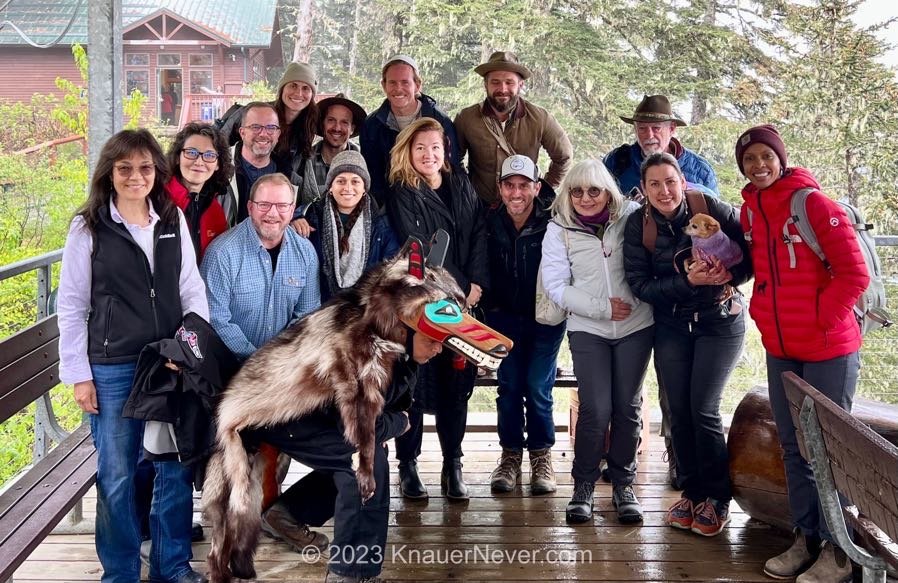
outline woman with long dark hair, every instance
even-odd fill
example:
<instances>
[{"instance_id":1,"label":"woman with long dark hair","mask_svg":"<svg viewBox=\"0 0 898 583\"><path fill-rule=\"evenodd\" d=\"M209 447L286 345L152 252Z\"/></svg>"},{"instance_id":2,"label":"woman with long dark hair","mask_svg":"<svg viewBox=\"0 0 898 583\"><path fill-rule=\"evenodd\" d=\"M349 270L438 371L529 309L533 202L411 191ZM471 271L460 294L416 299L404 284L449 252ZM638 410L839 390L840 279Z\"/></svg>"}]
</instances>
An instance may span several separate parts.
<instances>
[{"instance_id":1,"label":"woman with long dark hair","mask_svg":"<svg viewBox=\"0 0 898 583\"><path fill-rule=\"evenodd\" d=\"M370 194L370 176L364 159L358 151L347 150L335 155L326 179L326 195L315 202L303 213L312 228L309 239L317 251L321 273L320 282L322 303L341 290L353 286L364 272L399 252L399 242L386 214L379 211Z\"/></svg>"},{"instance_id":2,"label":"woman with long dark hair","mask_svg":"<svg viewBox=\"0 0 898 583\"><path fill-rule=\"evenodd\" d=\"M102 583L132 583L140 579L141 520L137 507L138 465L152 463L155 471L150 519L150 580L171 583L202 583L207 579L191 569L192 470L179 463L176 449L167 449L164 430L155 434L162 453L150 463L144 457L144 434L153 430L141 420L122 418L122 411L131 391L138 355L146 344L174 336L184 314L191 311L208 320L205 286L196 267L196 256L186 220L165 192L166 162L158 143L146 129L120 131L104 145L95 168L87 201L73 219L63 252L58 301L60 337L60 377L63 383L73 384L76 403L90 416L91 433L98 452L97 485L96 549L103 569Z\"/></svg>"},{"instance_id":3,"label":"woman with long dark hair","mask_svg":"<svg viewBox=\"0 0 898 583\"><path fill-rule=\"evenodd\" d=\"M729 503L732 498L727 449L719 407L723 389L742 351L745 329L744 302L736 286L746 282L752 275L751 261L735 208L719 199L699 192L687 194L687 183L676 159L667 152L648 155L641 166L642 190L648 199L641 212L630 214L625 229L625 267L627 280L633 293L638 299L652 304L655 324L654 355L660 384L667 390L673 446L684 491L681 499L668 509L667 524L708 537L720 533L729 521ZM692 240L684 230L694 214L707 213L719 223L720 230L741 249L740 258L728 265L713 256L690 263Z\"/></svg>"},{"instance_id":4,"label":"woman with long dark hair","mask_svg":"<svg viewBox=\"0 0 898 583\"><path fill-rule=\"evenodd\" d=\"M197 254L197 261L201 260L206 248L211 241L229 228L226 212L222 204L233 204L233 198L226 192L234 170L229 147L224 137L210 125L193 122L187 124L176 134L168 153L168 167L171 177L165 185L166 191L177 206L184 212Z\"/></svg>"},{"instance_id":5,"label":"woman with long dark hair","mask_svg":"<svg viewBox=\"0 0 898 583\"><path fill-rule=\"evenodd\" d=\"M287 67L278 84L274 106L278 116L281 132L273 155L282 161L279 167L291 169L288 176L293 184L299 187L297 204L315 201L319 195L314 177L314 170L310 161L312 143L315 137L318 121L318 108L315 101L318 81L316 70L309 63L291 62ZM312 179L307 176L311 173Z\"/></svg>"},{"instance_id":6,"label":"woman with long dark hair","mask_svg":"<svg viewBox=\"0 0 898 583\"><path fill-rule=\"evenodd\" d=\"M401 241L412 235L427 243L439 228L448 232L450 241L444 267L453 275L466 297L467 308L475 307L489 281L489 262L486 250L486 230L482 206L466 174L461 170L450 167L448 156L450 145L442 126L436 119L424 117L413 122L400 132L391 151L390 192L386 204L391 221ZM441 490L450 499L468 499L468 491L461 472L462 442L465 432L468 400L473 392L476 367L446 351L421 368L414 394L415 402L409 414L411 427L408 432L395 440L402 494L411 498L427 498L427 492L418 476L416 459L420 455L424 410L434 412L443 455Z\"/></svg>"}]
</instances>

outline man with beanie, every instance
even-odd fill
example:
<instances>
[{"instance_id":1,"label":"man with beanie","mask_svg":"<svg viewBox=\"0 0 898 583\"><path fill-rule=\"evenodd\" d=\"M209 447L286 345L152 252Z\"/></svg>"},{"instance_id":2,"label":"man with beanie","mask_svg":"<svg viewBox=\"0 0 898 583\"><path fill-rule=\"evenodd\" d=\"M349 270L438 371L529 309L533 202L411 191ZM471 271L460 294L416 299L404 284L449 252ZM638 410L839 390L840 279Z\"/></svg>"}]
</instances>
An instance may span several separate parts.
<instances>
[{"instance_id":1,"label":"man with beanie","mask_svg":"<svg viewBox=\"0 0 898 583\"><path fill-rule=\"evenodd\" d=\"M499 179L500 206L487 214L487 244L492 285L482 299L487 323L513 340L515 348L498 369L497 426L502 454L497 467L489 477L492 492L512 492L520 476L524 447L529 451L531 494L544 494L556 491L556 481L550 451L556 440L552 408L557 356L565 330L564 322L551 327L535 321L536 284L542 253L542 243L550 217L550 200L538 196L540 186L538 169L531 159L522 155L514 155L505 159Z\"/></svg>"},{"instance_id":2,"label":"man with beanie","mask_svg":"<svg viewBox=\"0 0 898 583\"><path fill-rule=\"evenodd\" d=\"M389 189L388 178L390 167L390 152L400 131L414 121L422 117L431 117L439 122L449 140L450 150L447 154L450 165L458 167L460 160L456 131L449 117L438 108L434 99L422 93L422 82L416 61L408 55L396 55L386 61L382 68L381 85L386 98L378 109L368 115L361 129L360 146L372 177L371 193L379 205L383 206Z\"/></svg>"},{"instance_id":3,"label":"man with beanie","mask_svg":"<svg viewBox=\"0 0 898 583\"><path fill-rule=\"evenodd\" d=\"M399 252L400 244L386 214L379 210L368 194L371 180L364 157L358 151L346 150L334 156L324 183L325 194L313 203L297 209L293 223L301 235L308 237L316 250L321 268L321 295L322 303L338 292L355 284L363 273Z\"/></svg>"},{"instance_id":4,"label":"man with beanie","mask_svg":"<svg viewBox=\"0 0 898 583\"><path fill-rule=\"evenodd\" d=\"M507 157L520 153L537 163L541 147L551 160L543 180L553 189L558 187L572 163L572 145L566 133L552 114L519 96L526 81L531 75L531 71L520 63L515 53L506 51L493 52L488 61L476 67L474 71L483 77L487 96L484 101L463 109L455 118L461 158L467 153L469 174L476 192L486 204L495 206L499 203L498 184L502 164Z\"/></svg>"},{"instance_id":5,"label":"man with beanie","mask_svg":"<svg viewBox=\"0 0 898 583\"><path fill-rule=\"evenodd\" d=\"M675 136L676 128L688 125L674 113L667 97L663 95L645 95L638 105L632 117L619 116L623 121L634 126L636 141L632 144L625 144L609 152L604 159L604 164L617 180L621 191L625 197L641 200L640 183L640 168L643 161L649 154L660 152L668 152L676 158L686 179L691 185L708 194L718 197L718 182L715 172L707 160L682 145Z\"/></svg>"}]
</instances>

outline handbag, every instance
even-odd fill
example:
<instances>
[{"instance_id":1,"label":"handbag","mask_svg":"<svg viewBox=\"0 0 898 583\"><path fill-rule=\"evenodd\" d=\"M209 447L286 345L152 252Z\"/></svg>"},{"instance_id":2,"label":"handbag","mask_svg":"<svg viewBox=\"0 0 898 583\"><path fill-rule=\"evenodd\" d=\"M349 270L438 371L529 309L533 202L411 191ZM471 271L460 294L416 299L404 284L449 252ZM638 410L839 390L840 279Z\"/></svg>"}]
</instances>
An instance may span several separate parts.
<instances>
[{"instance_id":1,"label":"handbag","mask_svg":"<svg viewBox=\"0 0 898 583\"><path fill-rule=\"evenodd\" d=\"M540 263L536 284L535 320L539 323L552 326L560 324L567 319L567 311L550 299L544 287L542 275L542 260ZM568 234L567 230L562 228L563 238L566 250L568 247Z\"/></svg>"}]
</instances>

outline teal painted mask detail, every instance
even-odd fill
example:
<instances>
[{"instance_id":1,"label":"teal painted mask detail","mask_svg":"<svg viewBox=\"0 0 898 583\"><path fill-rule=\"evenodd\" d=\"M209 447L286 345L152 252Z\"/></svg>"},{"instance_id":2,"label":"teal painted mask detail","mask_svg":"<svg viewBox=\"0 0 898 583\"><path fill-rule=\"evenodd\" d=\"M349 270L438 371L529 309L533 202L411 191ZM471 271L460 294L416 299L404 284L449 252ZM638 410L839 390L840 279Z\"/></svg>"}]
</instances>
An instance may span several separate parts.
<instances>
[{"instance_id":1,"label":"teal painted mask detail","mask_svg":"<svg viewBox=\"0 0 898 583\"><path fill-rule=\"evenodd\" d=\"M447 299L437 301L426 304L424 309L424 313L427 319L437 324L456 324L462 322L462 312L458 305Z\"/></svg>"}]
</instances>

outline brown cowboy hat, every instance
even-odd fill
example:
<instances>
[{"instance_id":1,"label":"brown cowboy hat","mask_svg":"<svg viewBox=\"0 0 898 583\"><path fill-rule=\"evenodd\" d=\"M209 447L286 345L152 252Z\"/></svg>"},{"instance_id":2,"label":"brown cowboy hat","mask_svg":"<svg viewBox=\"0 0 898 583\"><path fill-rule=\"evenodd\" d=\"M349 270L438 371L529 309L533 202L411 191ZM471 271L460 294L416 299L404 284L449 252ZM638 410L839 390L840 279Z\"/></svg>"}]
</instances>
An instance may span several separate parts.
<instances>
[{"instance_id":1,"label":"brown cowboy hat","mask_svg":"<svg viewBox=\"0 0 898 583\"><path fill-rule=\"evenodd\" d=\"M522 79L527 80L531 75L531 71L520 63L516 54L509 51L498 51L491 54L487 62L480 64L473 70L484 78L489 73L495 71L510 71L520 75Z\"/></svg>"},{"instance_id":2,"label":"brown cowboy hat","mask_svg":"<svg viewBox=\"0 0 898 583\"><path fill-rule=\"evenodd\" d=\"M674 121L677 127L687 126L685 122L672 112L671 104L667 97L663 95L644 95L643 99L636 108L632 117L620 116L620 119L629 124L633 124L636 122L655 122Z\"/></svg>"},{"instance_id":3,"label":"brown cowboy hat","mask_svg":"<svg viewBox=\"0 0 898 583\"><path fill-rule=\"evenodd\" d=\"M334 105L341 105L346 107L351 111L353 120L353 132L350 138L358 136L362 125L367 115L364 109L358 104L345 97L343 93L338 93L334 96L320 100L317 104L319 115L317 134L323 137L324 132L323 127L324 120L328 108Z\"/></svg>"}]
</instances>

